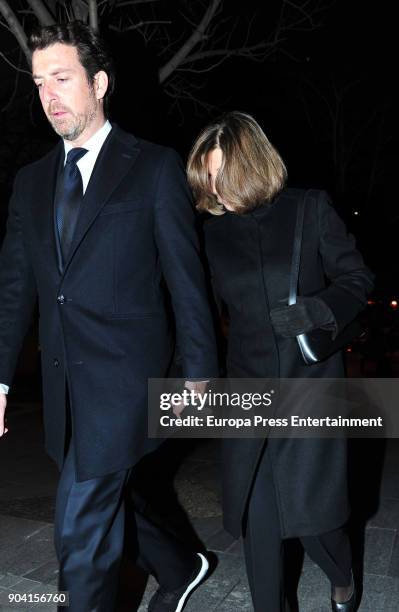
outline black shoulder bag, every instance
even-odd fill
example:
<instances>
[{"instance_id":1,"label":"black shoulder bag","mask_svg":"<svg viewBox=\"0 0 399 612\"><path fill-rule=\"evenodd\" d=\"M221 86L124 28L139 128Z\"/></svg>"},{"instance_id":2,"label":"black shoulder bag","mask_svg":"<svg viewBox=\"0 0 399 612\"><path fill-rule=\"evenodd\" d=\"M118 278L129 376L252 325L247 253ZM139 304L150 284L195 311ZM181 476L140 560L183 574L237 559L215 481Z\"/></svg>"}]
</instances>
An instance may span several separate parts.
<instances>
[{"instance_id":1,"label":"black shoulder bag","mask_svg":"<svg viewBox=\"0 0 399 612\"><path fill-rule=\"evenodd\" d=\"M352 341L364 332L358 318L354 318L333 340L331 331L321 329L317 329L295 336L304 361L307 366L324 360L336 352L343 349ZM304 215L307 192L306 191L298 202L297 216L291 270L288 305L296 304L297 299L297 292L299 276Z\"/></svg>"}]
</instances>

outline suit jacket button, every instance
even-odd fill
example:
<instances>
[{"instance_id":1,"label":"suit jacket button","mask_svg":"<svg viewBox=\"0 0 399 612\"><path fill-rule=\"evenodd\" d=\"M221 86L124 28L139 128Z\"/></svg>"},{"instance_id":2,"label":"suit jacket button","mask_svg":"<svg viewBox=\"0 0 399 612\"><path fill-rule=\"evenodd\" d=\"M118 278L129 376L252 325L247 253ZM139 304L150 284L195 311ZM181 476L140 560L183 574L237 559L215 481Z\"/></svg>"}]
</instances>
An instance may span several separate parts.
<instances>
[{"instance_id":1,"label":"suit jacket button","mask_svg":"<svg viewBox=\"0 0 399 612\"><path fill-rule=\"evenodd\" d=\"M59 295L57 298L57 302L60 304L64 304L66 300L64 295Z\"/></svg>"},{"instance_id":2,"label":"suit jacket button","mask_svg":"<svg viewBox=\"0 0 399 612\"><path fill-rule=\"evenodd\" d=\"M55 367L59 367L59 361L56 357L53 361L54 368Z\"/></svg>"}]
</instances>

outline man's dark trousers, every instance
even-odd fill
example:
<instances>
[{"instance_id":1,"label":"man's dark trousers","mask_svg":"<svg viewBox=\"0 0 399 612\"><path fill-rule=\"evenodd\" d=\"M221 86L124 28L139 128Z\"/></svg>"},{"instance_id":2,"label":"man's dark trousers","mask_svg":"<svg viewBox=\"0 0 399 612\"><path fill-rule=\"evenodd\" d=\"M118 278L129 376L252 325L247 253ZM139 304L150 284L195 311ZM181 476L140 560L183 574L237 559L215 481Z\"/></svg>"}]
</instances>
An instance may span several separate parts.
<instances>
[{"instance_id":1,"label":"man's dark trousers","mask_svg":"<svg viewBox=\"0 0 399 612\"><path fill-rule=\"evenodd\" d=\"M129 488L129 477L132 470L123 470L104 476L79 482L76 482L73 439L70 439L68 450L61 474L57 492L54 539L56 551L59 562L59 590L68 591L70 600L69 612L110 612L114 611L117 592L119 568L123 550L125 519L124 497ZM134 516L127 516L126 520L135 521L137 538L138 554L141 564L153 574L164 588L171 591L182 585L192 572L195 564L195 554L188 549L176 539L147 520L144 515L135 511Z\"/></svg>"}]
</instances>

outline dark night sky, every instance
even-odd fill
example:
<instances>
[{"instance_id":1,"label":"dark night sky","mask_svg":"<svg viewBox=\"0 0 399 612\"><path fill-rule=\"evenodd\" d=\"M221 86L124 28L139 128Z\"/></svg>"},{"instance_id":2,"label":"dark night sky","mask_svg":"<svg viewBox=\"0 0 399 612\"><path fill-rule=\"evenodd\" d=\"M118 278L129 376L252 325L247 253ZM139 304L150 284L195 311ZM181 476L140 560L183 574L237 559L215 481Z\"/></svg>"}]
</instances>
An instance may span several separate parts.
<instances>
[{"instance_id":1,"label":"dark night sky","mask_svg":"<svg viewBox=\"0 0 399 612\"><path fill-rule=\"evenodd\" d=\"M156 81L156 59L136 41L135 46L129 41L114 44L119 77L113 111L114 119L140 136L173 146L185 156L199 129L222 110L237 109L253 113L287 161L291 185L327 188L335 197L337 206L357 236L368 261L378 274L377 292L399 294L396 278L397 258L395 246L399 215L394 195L398 137L395 85L396 34L393 3L366 4L337 0L326 14L323 27L307 33L298 32L291 35L285 47L294 58L279 52L263 64L234 59L226 62L216 71L201 77L203 98L218 108L196 117L191 106L183 105L184 125L177 113L168 114L169 99L158 89ZM55 139L41 116L38 104L34 105L34 125L28 118L25 101L19 96L19 102L0 116L0 181L3 185L2 210L6 209L6 195L17 167L42 154ZM330 114L323 98L334 108L334 90L341 92L348 86L340 113L339 153L337 164L333 160L333 133ZM255 26L261 32L270 19L269 4L248 0L241 6L242 18L255 6L260 13ZM13 75L0 58L1 106L10 94L8 77ZM369 176L375 176L372 190ZM1 29L2 40L8 33ZM354 210L360 210L358 217L353 215ZM355 142L352 154L348 151ZM9 45L16 46L10 38Z\"/></svg>"}]
</instances>

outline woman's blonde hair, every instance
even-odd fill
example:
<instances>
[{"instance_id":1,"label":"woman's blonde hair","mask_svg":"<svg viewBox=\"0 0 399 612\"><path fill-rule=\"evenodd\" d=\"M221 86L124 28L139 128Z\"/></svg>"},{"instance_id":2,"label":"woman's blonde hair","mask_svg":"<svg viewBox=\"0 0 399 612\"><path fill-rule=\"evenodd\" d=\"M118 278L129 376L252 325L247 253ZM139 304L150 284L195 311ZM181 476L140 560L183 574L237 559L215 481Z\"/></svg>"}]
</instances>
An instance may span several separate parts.
<instances>
[{"instance_id":1,"label":"woman's blonde hair","mask_svg":"<svg viewBox=\"0 0 399 612\"><path fill-rule=\"evenodd\" d=\"M189 157L187 167L188 180L193 192L198 210L207 211L218 216L225 211L212 192L208 168L208 157L211 151L218 148L222 151L222 163L216 178L215 187L219 197L232 206L237 213L243 213L269 202L283 189L287 178L287 172L283 161L258 124L250 115L236 111L225 114L217 121L204 128L193 145Z\"/></svg>"}]
</instances>

